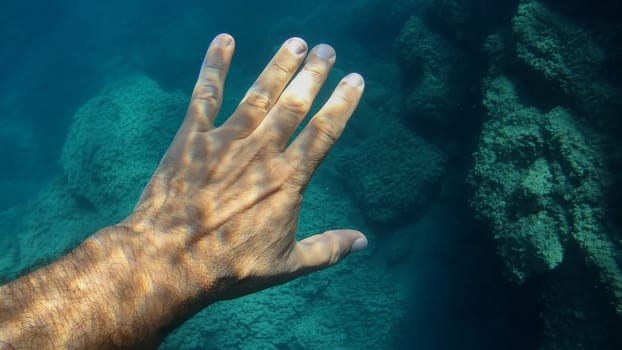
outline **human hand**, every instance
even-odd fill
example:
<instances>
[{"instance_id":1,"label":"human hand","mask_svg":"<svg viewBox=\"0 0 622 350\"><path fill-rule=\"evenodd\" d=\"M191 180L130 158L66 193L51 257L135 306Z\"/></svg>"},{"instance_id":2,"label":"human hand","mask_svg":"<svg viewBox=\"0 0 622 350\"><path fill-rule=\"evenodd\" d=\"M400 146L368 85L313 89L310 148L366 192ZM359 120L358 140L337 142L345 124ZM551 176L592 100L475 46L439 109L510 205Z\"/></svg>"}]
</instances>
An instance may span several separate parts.
<instances>
[{"instance_id":1,"label":"human hand","mask_svg":"<svg viewBox=\"0 0 622 350\"><path fill-rule=\"evenodd\" d=\"M309 110L312 103L335 61L335 52L330 46L321 44L312 49L306 60L307 46L300 38L289 39L279 50L249 90L234 113L219 128L213 125L221 104L224 82L234 50L234 41L229 35L221 34L214 39L208 50L184 121L173 142L143 193L133 213L120 225L138 233L138 248L141 252L166 261L175 272L167 271L167 279L180 279L172 282L184 287L184 299L207 294L211 300L232 298L287 281L304 274L333 265L352 251L364 248L368 242L362 233L352 230L335 230L312 236L300 241L296 240L297 222L304 191L319 164L339 137L362 94L365 83L359 74L350 74L341 81L329 99L298 136L288 146L288 141ZM303 68L295 74L304 60ZM151 276L161 272L150 271Z\"/></svg>"},{"instance_id":2,"label":"human hand","mask_svg":"<svg viewBox=\"0 0 622 350\"><path fill-rule=\"evenodd\" d=\"M301 70L295 73L306 57L306 44L300 39L290 39L279 50L226 122L217 128L213 124L222 101L224 81L235 46L230 36L223 34L216 37L209 48L184 121L173 142L143 193L133 213L117 225L103 228L61 259L0 287L0 348L153 348L172 329L212 302L253 292L335 264L350 252L364 248L368 242L362 233L352 230L328 231L296 242L297 221L304 190L315 170L340 135L363 93L363 79L357 74L350 74L341 81L329 99L289 146L288 141L308 111L335 60L333 48L320 44L312 50Z\"/></svg>"}]
</instances>

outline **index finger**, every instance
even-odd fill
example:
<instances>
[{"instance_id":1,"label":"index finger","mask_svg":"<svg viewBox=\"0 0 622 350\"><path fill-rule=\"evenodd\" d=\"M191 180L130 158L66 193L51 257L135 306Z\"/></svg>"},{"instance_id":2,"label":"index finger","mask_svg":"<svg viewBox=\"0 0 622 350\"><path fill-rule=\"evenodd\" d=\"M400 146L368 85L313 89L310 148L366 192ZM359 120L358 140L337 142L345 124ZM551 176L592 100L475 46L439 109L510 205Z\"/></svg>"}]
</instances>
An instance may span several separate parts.
<instances>
[{"instance_id":1,"label":"index finger","mask_svg":"<svg viewBox=\"0 0 622 350\"><path fill-rule=\"evenodd\" d=\"M339 138L360 100L364 89L364 80L362 76L356 73L351 73L342 79L322 108L317 112L294 141L285 149L285 155L289 161L299 172L296 180L303 188L308 183L315 170Z\"/></svg>"},{"instance_id":2,"label":"index finger","mask_svg":"<svg viewBox=\"0 0 622 350\"><path fill-rule=\"evenodd\" d=\"M229 34L218 34L212 41L205 56L195 87L193 91L186 118L184 122L185 126L195 127L197 131L208 131L213 127L214 121L221 106L225 79L232 60L234 48L234 40Z\"/></svg>"}]
</instances>

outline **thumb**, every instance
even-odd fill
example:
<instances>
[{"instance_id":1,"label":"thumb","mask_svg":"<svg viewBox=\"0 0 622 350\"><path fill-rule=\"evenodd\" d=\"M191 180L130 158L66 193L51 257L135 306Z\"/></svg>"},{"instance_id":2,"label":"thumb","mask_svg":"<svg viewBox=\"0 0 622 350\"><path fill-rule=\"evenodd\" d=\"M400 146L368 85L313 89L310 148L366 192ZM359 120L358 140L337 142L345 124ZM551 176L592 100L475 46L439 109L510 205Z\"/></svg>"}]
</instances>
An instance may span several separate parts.
<instances>
[{"instance_id":1,"label":"thumb","mask_svg":"<svg viewBox=\"0 0 622 350\"><path fill-rule=\"evenodd\" d=\"M368 243L367 238L361 232L354 230L332 230L326 232L308 237L296 243L295 256L297 272L303 274L329 267L335 264L352 252L360 251L366 247Z\"/></svg>"}]
</instances>

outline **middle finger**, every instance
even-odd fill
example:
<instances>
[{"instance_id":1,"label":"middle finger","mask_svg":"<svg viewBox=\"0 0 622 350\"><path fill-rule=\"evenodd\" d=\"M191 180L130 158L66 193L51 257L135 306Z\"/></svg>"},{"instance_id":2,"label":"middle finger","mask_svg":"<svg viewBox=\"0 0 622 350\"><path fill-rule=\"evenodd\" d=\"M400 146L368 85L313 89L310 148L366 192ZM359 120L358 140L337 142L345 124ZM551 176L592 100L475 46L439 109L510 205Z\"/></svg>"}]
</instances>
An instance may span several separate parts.
<instances>
[{"instance_id":1,"label":"middle finger","mask_svg":"<svg viewBox=\"0 0 622 350\"><path fill-rule=\"evenodd\" d=\"M312 50L304 66L287 87L261 124L257 128L256 132L263 135L267 134L276 141L276 145L277 149L282 150L293 133L309 111L314 100L325 81L335 61L335 51L331 46L324 44L320 44Z\"/></svg>"},{"instance_id":2,"label":"middle finger","mask_svg":"<svg viewBox=\"0 0 622 350\"><path fill-rule=\"evenodd\" d=\"M229 128L241 138L248 136L260 123L274 104L277 99L302 62L307 51L307 45L301 38L291 38L284 43L248 91L234 112L222 126L224 128Z\"/></svg>"}]
</instances>

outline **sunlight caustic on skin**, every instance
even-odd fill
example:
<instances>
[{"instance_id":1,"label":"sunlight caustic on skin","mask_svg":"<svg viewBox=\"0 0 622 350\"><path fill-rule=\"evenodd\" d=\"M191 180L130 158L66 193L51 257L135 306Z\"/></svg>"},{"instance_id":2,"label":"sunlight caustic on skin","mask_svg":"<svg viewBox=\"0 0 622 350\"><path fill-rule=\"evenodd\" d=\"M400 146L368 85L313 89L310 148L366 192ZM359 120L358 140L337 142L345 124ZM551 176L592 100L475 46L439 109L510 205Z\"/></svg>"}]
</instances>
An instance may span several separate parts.
<instances>
[{"instance_id":1,"label":"sunlight caustic on skin","mask_svg":"<svg viewBox=\"0 0 622 350\"><path fill-rule=\"evenodd\" d=\"M119 224L102 229L62 259L0 288L0 337L14 345L29 344L38 347L105 347L154 346L172 328L215 301L233 298L285 282L310 272L332 266L350 253L365 248L368 239L356 230L332 230L297 241L296 234L303 194L317 167L340 136L363 92L364 82L360 75L353 73L342 79L328 100L288 146L289 140L308 112L335 61L335 53L331 46L320 44L307 53L307 45L302 39L292 38L285 42L246 94L233 114L219 127L213 126L222 102L224 80L233 56L234 42L232 36L221 34L215 38L208 50L184 121L131 214ZM30 322L19 327L20 320L28 318Z\"/></svg>"}]
</instances>

